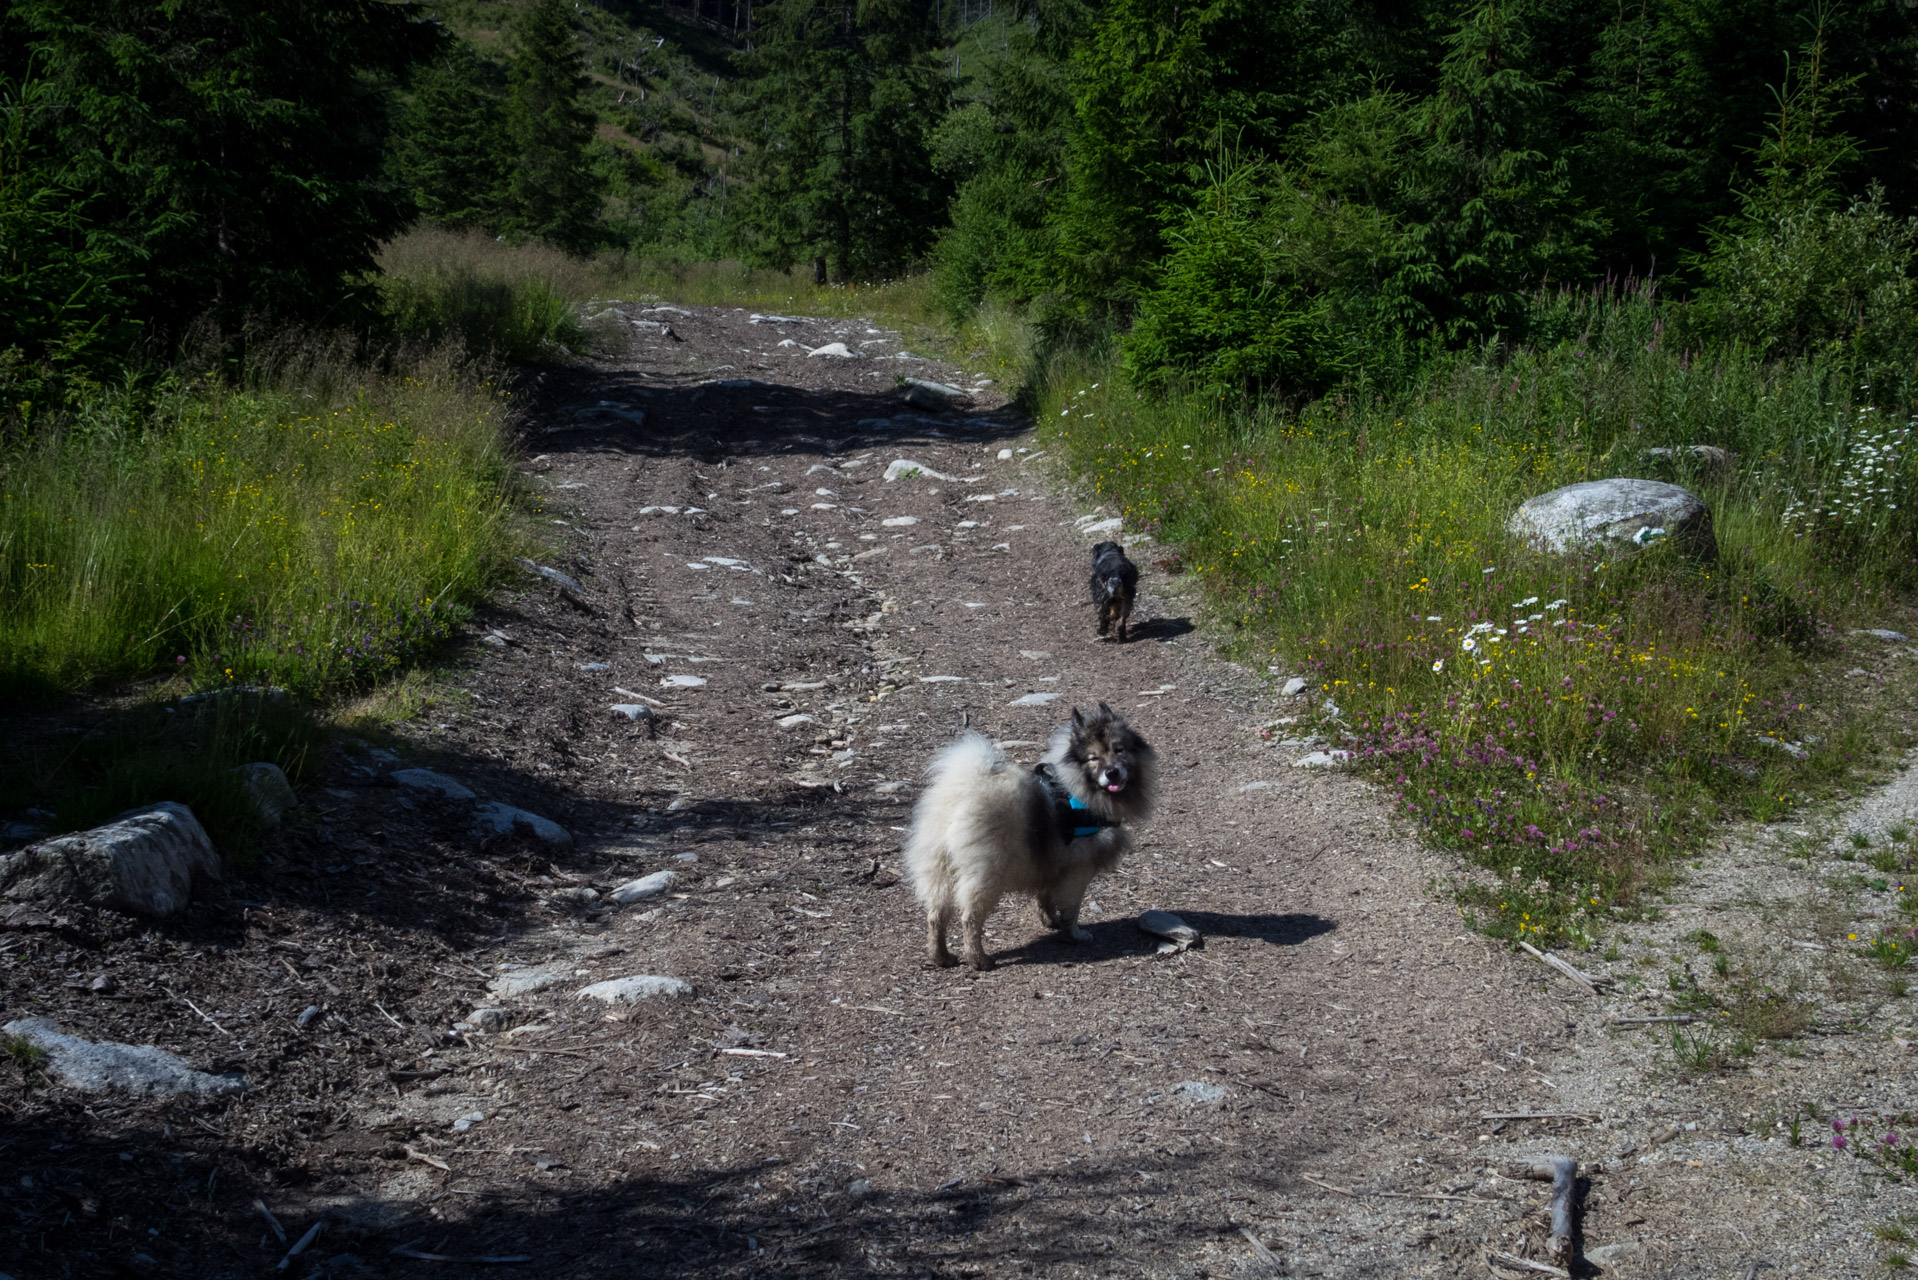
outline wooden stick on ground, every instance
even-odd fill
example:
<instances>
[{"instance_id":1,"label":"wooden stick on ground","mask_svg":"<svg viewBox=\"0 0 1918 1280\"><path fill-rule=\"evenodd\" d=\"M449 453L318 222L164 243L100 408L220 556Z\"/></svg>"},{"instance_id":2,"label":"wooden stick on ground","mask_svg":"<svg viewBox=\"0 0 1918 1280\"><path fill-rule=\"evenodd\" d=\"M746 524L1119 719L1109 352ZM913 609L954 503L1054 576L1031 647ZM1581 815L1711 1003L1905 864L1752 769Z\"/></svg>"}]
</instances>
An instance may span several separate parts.
<instances>
[{"instance_id":1,"label":"wooden stick on ground","mask_svg":"<svg viewBox=\"0 0 1918 1280\"><path fill-rule=\"evenodd\" d=\"M1257 1260L1267 1268L1274 1277L1280 1275L1282 1270L1282 1260L1259 1240L1249 1228L1240 1227L1241 1234L1251 1246Z\"/></svg>"},{"instance_id":2,"label":"wooden stick on ground","mask_svg":"<svg viewBox=\"0 0 1918 1280\"><path fill-rule=\"evenodd\" d=\"M1522 941L1518 944L1524 951L1549 967L1583 986L1594 996L1598 995L1601 984L1610 986L1609 980L1594 979L1555 954L1541 951L1529 944Z\"/></svg>"},{"instance_id":3,"label":"wooden stick on ground","mask_svg":"<svg viewBox=\"0 0 1918 1280\"><path fill-rule=\"evenodd\" d=\"M1565 1268L1521 1257L1501 1251L1493 1250L1486 1254L1487 1266L1537 1273L1570 1279L1570 1271Z\"/></svg>"},{"instance_id":4,"label":"wooden stick on ground","mask_svg":"<svg viewBox=\"0 0 1918 1280\"><path fill-rule=\"evenodd\" d=\"M1572 1259L1573 1214L1578 1161L1568 1156L1551 1156L1543 1159L1521 1171L1521 1176L1553 1182L1551 1206L1551 1232L1547 1242L1553 1259L1560 1267L1569 1267Z\"/></svg>"}]
</instances>

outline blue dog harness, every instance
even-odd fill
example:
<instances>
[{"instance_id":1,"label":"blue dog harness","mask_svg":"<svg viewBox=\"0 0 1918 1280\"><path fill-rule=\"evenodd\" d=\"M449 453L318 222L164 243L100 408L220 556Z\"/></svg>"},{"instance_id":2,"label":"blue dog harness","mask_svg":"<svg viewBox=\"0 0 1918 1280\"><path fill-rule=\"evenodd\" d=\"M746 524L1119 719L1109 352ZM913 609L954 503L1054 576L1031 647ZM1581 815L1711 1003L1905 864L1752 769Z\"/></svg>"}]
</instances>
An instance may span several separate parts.
<instances>
[{"instance_id":1,"label":"blue dog harness","mask_svg":"<svg viewBox=\"0 0 1918 1280\"><path fill-rule=\"evenodd\" d=\"M1100 831L1121 824L1095 817L1090 819L1093 825L1079 825L1075 820L1076 814L1090 814L1089 806L1072 793L1057 776L1052 765L1043 763L1034 767L1034 771L1048 791L1053 802L1055 826L1062 841L1066 842L1096 836Z\"/></svg>"}]
</instances>

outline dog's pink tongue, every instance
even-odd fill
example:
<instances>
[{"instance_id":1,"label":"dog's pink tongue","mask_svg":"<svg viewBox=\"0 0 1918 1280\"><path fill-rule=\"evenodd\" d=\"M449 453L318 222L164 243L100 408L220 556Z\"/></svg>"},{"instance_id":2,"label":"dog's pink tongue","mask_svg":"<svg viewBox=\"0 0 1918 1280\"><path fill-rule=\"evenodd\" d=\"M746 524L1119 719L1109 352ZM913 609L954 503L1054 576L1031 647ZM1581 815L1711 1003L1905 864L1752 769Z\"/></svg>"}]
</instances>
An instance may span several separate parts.
<instances>
[{"instance_id":1,"label":"dog's pink tongue","mask_svg":"<svg viewBox=\"0 0 1918 1280\"><path fill-rule=\"evenodd\" d=\"M1110 793L1118 793L1122 788L1120 784L1108 784L1107 789Z\"/></svg>"}]
</instances>

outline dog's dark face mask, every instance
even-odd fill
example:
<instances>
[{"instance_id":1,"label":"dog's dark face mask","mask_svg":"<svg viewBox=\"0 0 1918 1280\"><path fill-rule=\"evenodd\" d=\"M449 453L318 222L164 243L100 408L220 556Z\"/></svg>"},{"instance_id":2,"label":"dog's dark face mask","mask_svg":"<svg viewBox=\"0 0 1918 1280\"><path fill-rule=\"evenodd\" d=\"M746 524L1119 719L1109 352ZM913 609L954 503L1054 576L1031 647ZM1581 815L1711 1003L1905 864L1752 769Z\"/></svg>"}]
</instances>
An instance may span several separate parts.
<instances>
[{"instance_id":1,"label":"dog's dark face mask","mask_svg":"<svg viewBox=\"0 0 1918 1280\"><path fill-rule=\"evenodd\" d=\"M1141 753L1146 749L1142 739L1130 729L1122 717L1102 702L1097 712L1089 717L1075 708L1072 718L1072 732L1069 757L1081 770L1091 788L1111 796L1123 795L1139 778Z\"/></svg>"}]
</instances>

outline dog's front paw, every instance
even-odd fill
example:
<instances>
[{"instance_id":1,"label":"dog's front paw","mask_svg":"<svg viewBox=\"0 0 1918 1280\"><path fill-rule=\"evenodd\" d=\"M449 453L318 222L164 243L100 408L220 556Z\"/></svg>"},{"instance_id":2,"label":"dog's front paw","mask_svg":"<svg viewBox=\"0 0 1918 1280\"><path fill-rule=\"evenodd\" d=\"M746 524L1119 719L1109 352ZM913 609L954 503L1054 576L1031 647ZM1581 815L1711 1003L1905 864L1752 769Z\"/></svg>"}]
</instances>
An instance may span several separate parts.
<instances>
[{"instance_id":1,"label":"dog's front paw","mask_svg":"<svg viewBox=\"0 0 1918 1280\"><path fill-rule=\"evenodd\" d=\"M967 962L975 971L983 972L992 970L996 968L996 962L988 955L981 954L974 956L968 957Z\"/></svg>"},{"instance_id":2,"label":"dog's front paw","mask_svg":"<svg viewBox=\"0 0 1918 1280\"><path fill-rule=\"evenodd\" d=\"M947 968L954 967L958 962L956 958L948 952L940 951L929 956L930 963L939 968Z\"/></svg>"},{"instance_id":3,"label":"dog's front paw","mask_svg":"<svg viewBox=\"0 0 1918 1280\"><path fill-rule=\"evenodd\" d=\"M1068 935L1074 942L1087 942L1092 940L1092 934L1088 931L1075 923L1069 926Z\"/></svg>"}]
</instances>

